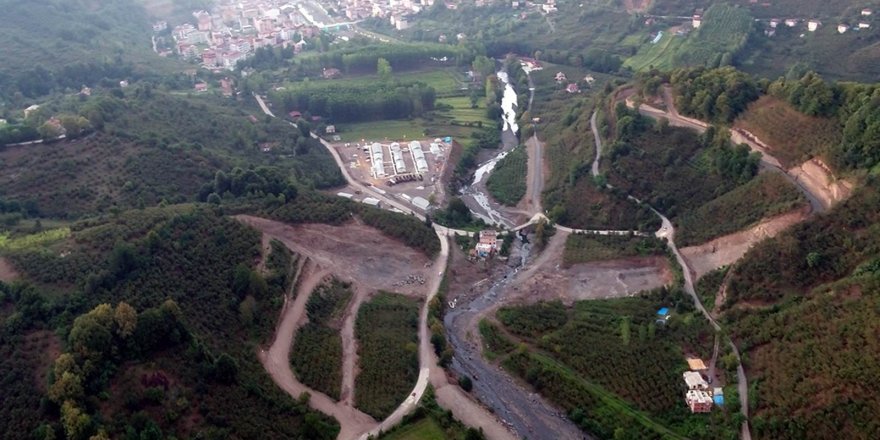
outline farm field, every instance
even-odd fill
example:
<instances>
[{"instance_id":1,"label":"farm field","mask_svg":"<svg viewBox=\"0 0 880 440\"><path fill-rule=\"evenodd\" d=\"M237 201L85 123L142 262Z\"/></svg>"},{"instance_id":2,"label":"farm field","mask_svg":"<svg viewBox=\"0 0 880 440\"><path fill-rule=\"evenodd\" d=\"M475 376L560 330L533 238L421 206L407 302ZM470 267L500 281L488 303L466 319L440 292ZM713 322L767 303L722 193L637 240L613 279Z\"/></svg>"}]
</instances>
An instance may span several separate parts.
<instances>
[{"instance_id":1,"label":"farm field","mask_svg":"<svg viewBox=\"0 0 880 440\"><path fill-rule=\"evenodd\" d=\"M686 39L686 37L676 35L668 30L666 30L660 40L656 44L649 42L644 45L639 49L638 53L624 62L624 66L628 67L635 71L644 71L653 68L662 70L666 70L675 67L673 57L684 43Z\"/></svg>"},{"instance_id":2,"label":"farm field","mask_svg":"<svg viewBox=\"0 0 880 440\"><path fill-rule=\"evenodd\" d=\"M352 295L351 286L334 279L317 287L312 293L306 306L309 322L297 334L290 355L292 367L297 376L304 384L338 400L341 391L342 369L342 340L340 334L342 314Z\"/></svg>"},{"instance_id":3,"label":"farm field","mask_svg":"<svg viewBox=\"0 0 880 440\"><path fill-rule=\"evenodd\" d=\"M379 420L385 418L404 400L416 381L418 374L418 313L419 305L417 301L397 294L381 293L375 298L361 306L355 326L361 370L355 385L356 407Z\"/></svg>"},{"instance_id":4,"label":"farm field","mask_svg":"<svg viewBox=\"0 0 880 440\"><path fill-rule=\"evenodd\" d=\"M705 204L694 210L688 211L677 219L677 244L681 247L704 243L715 238L747 228L766 218L805 207L807 202L802 193L784 177L778 173L765 173Z\"/></svg>"},{"instance_id":5,"label":"farm field","mask_svg":"<svg viewBox=\"0 0 880 440\"><path fill-rule=\"evenodd\" d=\"M840 143L842 135L842 129L837 121L829 118L812 117L799 112L786 102L773 96L766 95L751 104L743 114L735 121L734 126L749 131L770 147L774 156L787 168L794 167L815 156L821 156L831 146Z\"/></svg>"},{"instance_id":6,"label":"farm field","mask_svg":"<svg viewBox=\"0 0 880 440\"><path fill-rule=\"evenodd\" d=\"M490 336L489 347L498 355L503 355L502 365L527 381L543 394L567 410L571 419L600 438L610 438L619 426L633 438L657 439L662 438L723 439L736 438L737 427L733 409L716 409L707 421L703 415L691 415L681 401L681 372L685 370L685 354L695 354L704 358L711 356L713 333L707 322L683 306L688 300L679 294L661 289L646 296L608 300L579 301L569 309L558 303L542 303L526 306L502 307L495 316L505 330L519 341L509 341L489 324L481 324L481 333ZM666 326L659 326L653 321L658 307L679 303L678 312ZM518 342L525 342L528 350L513 350ZM586 341L603 341L603 344L591 344Z\"/></svg>"},{"instance_id":7,"label":"farm field","mask_svg":"<svg viewBox=\"0 0 880 440\"><path fill-rule=\"evenodd\" d=\"M632 235L614 235L570 234L566 241L563 253L563 263L568 266L574 264L641 256L663 255L666 251L666 244L661 240L653 236L643 237Z\"/></svg>"},{"instance_id":8,"label":"farm field","mask_svg":"<svg viewBox=\"0 0 880 440\"><path fill-rule=\"evenodd\" d=\"M680 66L714 66L732 64L738 52L744 48L747 37L752 31L753 21L747 10L722 4L715 4L705 12L702 26L686 36L676 36L672 30L666 30L660 41L655 44L647 42L636 55L626 61L625 65L637 71L647 70L651 68L667 69Z\"/></svg>"},{"instance_id":9,"label":"farm field","mask_svg":"<svg viewBox=\"0 0 880 440\"><path fill-rule=\"evenodd\" d=\"M499 202L508 206L516 206L525 194L527 187L526 181L527 175L527 165L528 157L525 147L521 145L512 150L502 159L498 161L494 170L488 179L486 185L492 197Z\"/></svg>"}]
</instances>

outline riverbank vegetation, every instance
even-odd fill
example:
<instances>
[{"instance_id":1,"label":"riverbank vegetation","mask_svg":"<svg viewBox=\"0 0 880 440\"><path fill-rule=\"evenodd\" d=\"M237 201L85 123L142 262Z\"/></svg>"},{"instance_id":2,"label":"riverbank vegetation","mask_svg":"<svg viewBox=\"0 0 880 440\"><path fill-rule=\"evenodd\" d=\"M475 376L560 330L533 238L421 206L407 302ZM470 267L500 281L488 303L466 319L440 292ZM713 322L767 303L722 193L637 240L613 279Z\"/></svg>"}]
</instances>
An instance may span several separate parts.
<instances>
[{"instance_id":1,"label":"riverbank vegetation","mask_svg":"<svg viewBox=\"0 0 880 440\"><path fill-rule=\"evenodd\" d=\"M525 146L521 145L513 149L503 158L499 160L486 182L487 189L494 199L506 206L516 206L525 194L527 185L526 181L527 177L528 158Z\"/></svg>"},{"instance_id":2,"label":"riverbank vegetation","mask_svg":"<svg viewBox=\"0 0 880 440\"><path fill-rule=\"evenodd\" d=\"M355 331L358 342L358 354L360 362L360 372L357 377L355 385L356 407L377 419L384 419L408 396L419 374L418 347L418 315L419 305L417 301L400 295L383 292L361 306L356 322Z\"/></svg>"}]
</instances>

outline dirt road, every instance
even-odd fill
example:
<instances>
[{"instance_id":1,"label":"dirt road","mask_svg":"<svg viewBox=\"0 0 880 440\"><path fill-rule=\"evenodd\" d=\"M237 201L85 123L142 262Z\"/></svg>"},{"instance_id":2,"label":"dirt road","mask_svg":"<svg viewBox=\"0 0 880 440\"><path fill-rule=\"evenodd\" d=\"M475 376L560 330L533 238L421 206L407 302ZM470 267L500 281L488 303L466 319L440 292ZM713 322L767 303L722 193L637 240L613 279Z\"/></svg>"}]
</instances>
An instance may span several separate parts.
<instances>
[{"instance_id":1,"label":"dirt road","mask_svg":"<svg viewBox=\"0 0 880 440\"><path fill-rule=\"evenodd\" d=\"M684 283L684 290L691 296L695 306L704 316L718 333L721 332L721 327L710 312L704 306L697 295L694 288L694 275L688 261L678 249L675 243L675 229L669 219L651 207L653 212L661 218L661 228L654 234L659 238L666 238L668 248L672 251L683 272ZM727 336L726 341L738 359L737 378L737 385L740 399L741 413L744 417L741 427L741 440L751 440L750 430L748 418L748 384L738 349L731 339ZM678 115L671 100L671 95L668 89L664 88L664 96L673 115ZM593 135L597 140L600 136L594 124L592 128ZM632 195L628 197L639 202Z\"/></svg>"},{"instance_id":2,"label":"dirt road","mask_svg":"<svg viewBox=\"0 0 880 440\"><path fill-rule=\"evenodd\" d=\"M373 418L351 406L336 402L328 396L309 388L297 380L291 369L289 357L295 334L307 321L305 306L313 289L317 286L330 274L327 270L319 268L310 261L305 266L301 275L296 299L291 302L287 299L281 313L281 321L276 331L275 339L268 350L260 350L259 359L275 383L295 399L305 392L310 394L309 406L336 419L340 425L339 439L347 439L354 438L360 433L370 429L378 424Z\"/></svg>"},{"instance_id":3,"label":"dirt road","mask_svg":"<svg viewBox=\"0 0 880 440\"><path fill-rule=\"evenodd\" d=\"M342 379L340 397L340 403L350 406L354 406L355 400L355 381L358 371L358 347L357 340L355 336L355 323L360 306L367 300L369 292L356 284L353 288L354 294L344 314L342 326L340 333L343 348L342 371Z\"/></svg>"},{"instance_id":4,"label":"dirt road","mask_svg":"<svg viewBox=\"0 0 880 440\"><path fill-rule=\"evenodd\" d=\"M526 146L528 158L527 177L527 190L522 204L527 213L538 213L543 212L541 200L541 194L543 190L544 178L543 148L544 144L538 139L537 134L528 139Z\"/></svg>"},{"instance_id":5,"label":"dirt road","mask_svg":"<svg viewBox=\"0 0 880 440\"><path fill-rule=\"evenodd\" d=\"M766 239L774 237L787 228L804 220L808 217L809 212L805 208L765 219L748 229L717 238L701 245L685 247L681 251L688 261L696 279L715 269L735 263L755 244Z\"/></svg>"}]
</instances>

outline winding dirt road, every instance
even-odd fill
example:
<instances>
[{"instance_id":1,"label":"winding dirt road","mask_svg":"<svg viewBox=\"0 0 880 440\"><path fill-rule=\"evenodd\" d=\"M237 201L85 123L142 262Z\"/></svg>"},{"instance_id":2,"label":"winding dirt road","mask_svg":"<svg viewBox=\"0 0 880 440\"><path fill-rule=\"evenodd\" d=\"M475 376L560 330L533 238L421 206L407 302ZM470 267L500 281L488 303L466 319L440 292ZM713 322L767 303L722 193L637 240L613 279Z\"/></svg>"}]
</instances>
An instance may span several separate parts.
<instances>
[{"instance_id":1,"label":"winding dirt road","mask_svg":"<svg viewBox=\"0 0 880 440\"><path fill-rule=\"evenodd\" d=\"M665 238L668 246L675 256L677 261L681 267L684 277L684 290L691 296L695 306L704 316L717 332L721 332L721 327L709 311L704 306L695 292L693 271L684 257L675 244L675 228L669 219L651 207L653 212L661 218L661 228L654 234L659 238ZM740 398L741 412L744 417L741 427L741 440L751 440L748 418L748 387L747 378L743 369L740 354L732 340L728 337L726 341L738 359L737 375L738 379L737 384ZM600 135L594 123L590 125L598 148L600 144ZM641 203L638 199L630 195L629 198ZM600 156L598 150L596 157ZM594 171L598 171L597 165Z\"/></svg>"}]
</instances>

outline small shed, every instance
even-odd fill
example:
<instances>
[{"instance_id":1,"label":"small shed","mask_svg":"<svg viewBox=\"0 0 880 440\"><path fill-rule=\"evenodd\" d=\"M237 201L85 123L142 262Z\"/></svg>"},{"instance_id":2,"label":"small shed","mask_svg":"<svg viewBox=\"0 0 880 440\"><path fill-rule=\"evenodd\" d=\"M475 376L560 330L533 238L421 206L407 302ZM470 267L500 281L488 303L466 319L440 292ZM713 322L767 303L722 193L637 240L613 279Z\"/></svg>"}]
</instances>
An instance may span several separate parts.
<instances>
[{"instance_id":1,"label":"small shed","mask_svg":"<svg viewBox=\"0 0 880 440\"><path fill-rule=\"evenodd\" d=\"M690 371L703 371L708 369L702 359L696 358L688 358L687 361Z\"/></svg>"}]
</instances>

